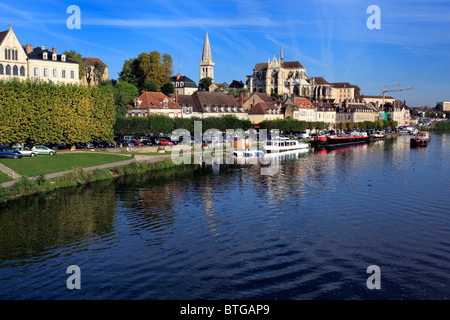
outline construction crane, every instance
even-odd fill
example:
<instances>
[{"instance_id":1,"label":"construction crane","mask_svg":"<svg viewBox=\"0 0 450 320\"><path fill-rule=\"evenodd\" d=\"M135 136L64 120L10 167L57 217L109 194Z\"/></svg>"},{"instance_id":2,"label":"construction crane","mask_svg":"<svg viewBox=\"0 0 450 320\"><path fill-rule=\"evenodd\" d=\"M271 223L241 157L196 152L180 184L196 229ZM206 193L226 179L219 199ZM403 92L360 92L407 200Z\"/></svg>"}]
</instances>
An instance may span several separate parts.
<instances>
[{"instance_id":1,"label":"construction crane","mask_svg":"<svg viewBox=\"0 0 450 320\"><path fill-rule=\"evenodd\" d=\"M381 91L380 95L383 95L383 106L385 102L385 93L390 92L402 91L409 90L413 90L414 88L409 87L400 89L400 86L402 85L398 84L396 89L390 88L393 86L385 86L384 90Z\"/></svg>"}]
</instances>

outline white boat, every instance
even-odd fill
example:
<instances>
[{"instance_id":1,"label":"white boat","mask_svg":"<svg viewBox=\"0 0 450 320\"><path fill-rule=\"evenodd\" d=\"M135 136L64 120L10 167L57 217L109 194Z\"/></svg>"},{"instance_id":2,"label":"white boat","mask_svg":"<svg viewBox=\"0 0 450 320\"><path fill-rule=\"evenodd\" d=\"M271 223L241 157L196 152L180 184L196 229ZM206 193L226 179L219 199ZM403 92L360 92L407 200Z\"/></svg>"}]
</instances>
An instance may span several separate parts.
<instances>
[{"instance_id":1,"label":"white boat","mask_svg":"<svg viewBox=\"0 0 450 320\"><path fill-rule=\"evenodd\" d=\"M238 150L234 151L234 156L237 157L241 158L242 157L246 158L253 157L261 157L263 156L263 152L259 150Z\"/></svg>"},{"instance_id":2,"label":"white boat","mask_svg":"<svg viewBox=\"0 0 450 320\"><path fill-rule=\"evenodd\" d=\"M261 146L261 150L265 153L263 154L279 153L297 150L305 150L309 149L309 144L295 140L281 138L277 140L270 140Z\"/></svg>"}]
</instances>

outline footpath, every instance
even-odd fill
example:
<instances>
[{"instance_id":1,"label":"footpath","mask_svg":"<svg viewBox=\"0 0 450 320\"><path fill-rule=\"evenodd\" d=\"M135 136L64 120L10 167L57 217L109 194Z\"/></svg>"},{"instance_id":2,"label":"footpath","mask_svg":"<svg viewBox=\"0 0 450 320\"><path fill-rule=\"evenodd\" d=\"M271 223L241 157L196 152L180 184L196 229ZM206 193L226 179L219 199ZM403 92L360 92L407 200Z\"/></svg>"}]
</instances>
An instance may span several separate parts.
<instances>
[{"instance_id":1,"label":"footpath","mask_svg":"<svg viewBox=\"0 0 450 320\"><path fill-rule=\"evenodd\" d=\"M170 157L170 154L164 154L160 155L153 155L149 156L143 155L138 155L133 157L129 160L125 160L111 163L88 167L83 168L83 170L88 171L99 169L113 168L119 166L131 164L133 162L155 162L163 160ZM45 179L50 179L58 177L66 174L71 171L66 169L66 171L51 173L44 175ZM15 184L18 181L16 180L5 182L0 185L2 187L9 187ZM35 179L38 177L32 177L29 179Z\"/></svg>"}]
</instances>

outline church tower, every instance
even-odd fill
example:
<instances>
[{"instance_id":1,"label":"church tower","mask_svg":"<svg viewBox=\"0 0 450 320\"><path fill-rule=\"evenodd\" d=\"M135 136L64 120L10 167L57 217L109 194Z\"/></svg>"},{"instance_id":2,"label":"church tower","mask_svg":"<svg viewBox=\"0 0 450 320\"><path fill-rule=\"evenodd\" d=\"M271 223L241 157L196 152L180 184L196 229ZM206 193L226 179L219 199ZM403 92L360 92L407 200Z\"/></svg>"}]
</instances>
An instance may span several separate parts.
<instances>
[{"instance_id":1,"label":"church tower","mask_svg":"<svg viewBox=\"0 0 450 320\"><path fill-rule=\"evenodd\" d=\"M200 80L207 77L211 78L213 83L214 83L214 67L215 63L212 61L211 50L208 35L208 33L206 33L204 44L202 58L202 60L203 61L199 62L200 68Z\"/></svg>"}]
</instances>

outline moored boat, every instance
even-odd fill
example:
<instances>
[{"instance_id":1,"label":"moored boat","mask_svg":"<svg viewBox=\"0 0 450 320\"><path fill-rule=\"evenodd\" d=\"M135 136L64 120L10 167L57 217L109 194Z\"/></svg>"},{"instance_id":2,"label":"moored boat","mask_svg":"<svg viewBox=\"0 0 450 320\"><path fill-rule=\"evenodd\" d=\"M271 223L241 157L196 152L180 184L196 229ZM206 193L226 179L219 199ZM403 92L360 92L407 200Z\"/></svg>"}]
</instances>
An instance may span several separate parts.
<instances>
[{"instance_id":1,"label":"moored boat","mask_svg":"<svg viewBox=\"0 0 450 320\"><path fill-rule=\"evenodd\" d=\"M369 139L372 140L381 140L386 139L386 133L382 131L374 131L371 135L370 133Z\"/></svg>"},{"instance_id":2,"label":"moored boat","mask_svg":"<svg viewBox=\"0 0 450 320\"><path fill-rule=\"evenodd\" d=\"M366 132L353 132L347 135L337 136L339 135L319 136L314 138L313 145L316 147L326 147L338 145L352 144L367 143L369 142L369 137Z\"/></svg>"},{"instance_id":3,"label":"moored boat","mask_svg":"<svg viewBox=\"0 0 450 320\"><path fill-rule=\"evenodd\" d=\"M242 157L246 158L253 157L261 157L263 156L263 152L259 150L237 150L233 153L235 157Z\"/></svg>"},{"instance_id":4,"label":"moored boat","mask_svg":"<svg viewBox=\"0 0 450 320\"><path fill-rule=\"evenodd\" d=\"M296 141L298 140L286 139L281 138L279 139L269 140L262 145L261 150L265 153L263 154L279 153L297 150L305 150L309 149L309 144L302 142Z\"/></svg>"},{"instance_id":5,"label":"moored boat","mask_svg":"<svg viewBox=\"0 0 450 320\"><path fill-rule=\"evenodd\" d=\"M431 136L429 132L424 131L420 131L414 135L410 140L411 146L415 147L416 146L427 146L431 138Z\"/></svg>"}]
</instances>

